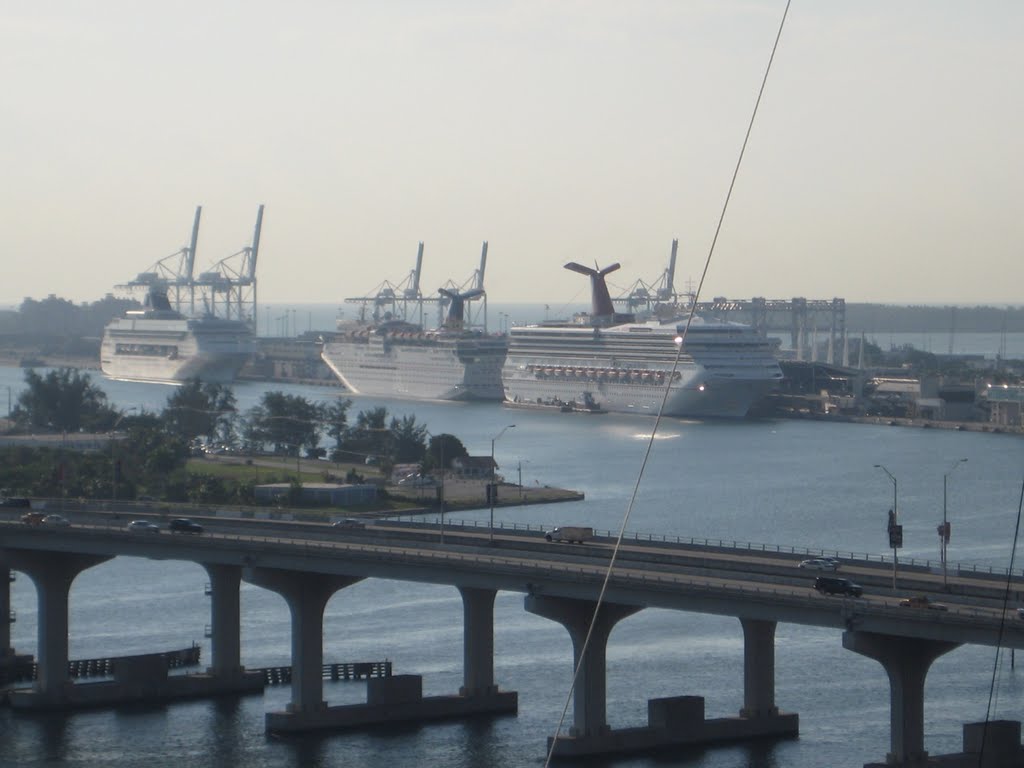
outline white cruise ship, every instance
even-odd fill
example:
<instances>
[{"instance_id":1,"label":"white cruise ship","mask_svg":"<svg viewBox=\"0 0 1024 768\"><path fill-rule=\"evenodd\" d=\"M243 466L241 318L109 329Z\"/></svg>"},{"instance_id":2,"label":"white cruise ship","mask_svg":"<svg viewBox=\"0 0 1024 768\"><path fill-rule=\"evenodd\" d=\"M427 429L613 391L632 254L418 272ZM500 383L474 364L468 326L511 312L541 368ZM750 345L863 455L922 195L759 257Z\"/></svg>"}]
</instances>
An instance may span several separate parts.
<instances>
[{"instance_id":1,"label":"white cruise ship","mask_svg":"<svg viewBox=\"0 0 1024 768\"><path fill-rule=\"evenodd\" d=\"M618 263L599 271L571 263L565 267L591 276L593 291L593 313L576 317L574 322L515 327L510 330L509 349L503 372L506 399L516 405L566 405L596 411L657 414L665 398L665 416L744 418L754 402L778 386L783 376L770 343L750 326L695 317L690 326L677 364L673 370L686 319L636 321L632 315L615 314L604 280L605 275L618 268Z\"/></svg>"},{"instance_id":2,"label":"white cruise ship","mask_svg":"<svg viewBox=\"0 0 1024 768\"><path fill-rule=\"evenodd\" d=\"M243 322L210 316L187 317L171 308L165 291L154 289L148 293L143 310L128 310L124 316L113 320L106 326L101 346L101 371L107 377L114 380L169 383L180 383L192 378L221 383L230 382L255 352L255 341L251 329Z\"/></svg>"},{"instance_id":3,"label":"white cruise ship","mask_svg":"<svg viewBox=\"0 0 1024 768\"><path fill-rule=\"evenodd\" d=\"M507 346L506 338L472 331L451 331L445 328L426 332L419 326L397 321L340 333L323 344L322 359L351 393L417 399L450 400L502 400L504 395L501 377Z\"/></svg>"},{"instance_id":4,"label":"white cruise ship","mask_svg":"<svg viewBox=\"0 0 1024 768\"><path fill-rule=\"evenodd\" d=\"M348 330L323 343L322 359L351 393L418 399L451 400L503 400L504 392L501 376L507 350L507 338L463 328L464 302L484 293L481 288L461 293L440 289L451 301L445 325L435 331L424 331L421 326L398 320Z\"/></svg>"}]
</instances>

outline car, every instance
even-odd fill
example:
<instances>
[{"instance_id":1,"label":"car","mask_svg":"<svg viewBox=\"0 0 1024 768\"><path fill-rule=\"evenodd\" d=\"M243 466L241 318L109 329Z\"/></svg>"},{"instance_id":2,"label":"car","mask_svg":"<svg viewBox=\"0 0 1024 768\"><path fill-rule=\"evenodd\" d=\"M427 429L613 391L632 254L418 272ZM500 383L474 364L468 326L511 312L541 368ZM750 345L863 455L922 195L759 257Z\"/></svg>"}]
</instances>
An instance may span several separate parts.
<instances>
[{"instance_id":1,"label":"car","mask_svg":"<svg viewBox=\"0 0 1024 768\"><path fill-rule=\"evenodd\" d=\"M31 506L31 503L29 499L24 497L4 497L0 499L0 507L8 507L27 508Z\"/></svg>"},{"instance_id":2,"label":"car","mask_svg":"<svg viewBox=\"0 0 1024 768\"><path fill-rule=\"evenodd\" d=\"M826 595L833 595L838 594L846 596L861 597L864 589L859 585L846 578L842 578L823 576L815 577L814 589L820 593Z\"/></svg>"},{"instance_id":3,"label":"car","mask_svg":"<svg viewBox=\"0 0 1024 768\"><path fill-rule=\"evenodd\" d=\"M1024 619L1024 607L1018 607L1016 610L1018 617L1019 618Z\"/></svg>"},{"instance_id":4,"label":"car","mask_svg":"<svg viewBox=\"0 0 1024 768\"><path fill-rule=\"evenodd\" d=\"M830 558L814 558L801 561L797 567L807 570L830 571L836 571L838 568L838 562Z\"/></svg>"},{"instance_id":5,"label":"car","mask_svg":"<svg viewBox=\"0 0 1024 768\"><path fill-rule=\"evenodd\" d=\"M46 516L44 513L32 511L24 514L21 518L22 522L29 525L40 525Z\"/></svg>"},{"instance_id":6,"label":"car","mask_svg":"<svg viewBox=\"0 0 1024 768\"><path fill-rule=\"evenodd\" d=\"M177 532L199 534L204 530L202 525L188 518L175 518L170 521L168 528L172 533Z\"/></svg>"},{"instance_id":7,"label":"car","mask_svg":"<svg viewBox=\"0 0 1024 768\"><path fill-rule=\"evenodd\" d=\"M927 595L916 595L900 600L899 605L901 607L921 608L939 611L948 611L948 606L942 603L933 602Z\"/></svg>"},{"instance_id":8,"label":"car","mask_svg":"<svg viewBox=\"0 0 1024 768\"><path fill-rule=\"evenodd\" d=\"M365 528L365 522L355 518L346 518L341 520L335 521L332 525L333 528Z\"/></svg>"},{"instance_id":9,"label":"car","mask_svg":"<svg viewBox=\"0 0 1024 768\"><path fill-rule=\"evenodd\" d=\"M133 520L126 526L127 530L134 532L144 532L159 533L160 527L149 520Z\"/></svg>"},{"instance_id":10,"label":"car","mask_svg":"<svg viewBox=\"0 0 1024 768\"><path fill-rule=\"evenodd\" d=\"M42 518L41 523L44 525L58 527L66 527L70 526L70 521L62 515L58 514L49 514Z\"/></svg>"}]
</instances>

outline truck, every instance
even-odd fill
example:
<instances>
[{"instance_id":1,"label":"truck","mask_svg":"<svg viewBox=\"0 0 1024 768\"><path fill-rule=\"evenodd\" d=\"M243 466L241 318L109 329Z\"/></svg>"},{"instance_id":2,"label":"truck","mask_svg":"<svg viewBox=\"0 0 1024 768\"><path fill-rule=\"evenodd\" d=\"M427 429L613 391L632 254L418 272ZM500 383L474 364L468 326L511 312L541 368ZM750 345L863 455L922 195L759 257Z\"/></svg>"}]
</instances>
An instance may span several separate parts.
<instances>
[{"instance_id":1,"label":"truck","mask_svg":"<svg viewBox=\"0 0 1024 768\"><path fill-rule=\"evenodd\" d=\"M593 538L594 533L592 527L570 526L564 526L560 527L556 527L545 533L545 539L549 542L555 541L573 543L582 543Z\"/></svg>"}]
</instances>

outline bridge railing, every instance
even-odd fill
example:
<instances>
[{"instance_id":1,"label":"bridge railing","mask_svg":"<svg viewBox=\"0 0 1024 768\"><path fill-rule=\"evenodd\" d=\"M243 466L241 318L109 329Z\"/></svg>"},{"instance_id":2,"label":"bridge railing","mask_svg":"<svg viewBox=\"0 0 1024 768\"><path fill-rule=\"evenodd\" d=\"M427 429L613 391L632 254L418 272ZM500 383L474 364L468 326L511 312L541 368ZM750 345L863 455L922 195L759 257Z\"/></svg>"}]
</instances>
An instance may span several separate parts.
<instances>
[{"instance_id":1,"label":"bridge railing","mask_svg":"<svg viewBox=\"0 0 1024 768\"><path fill-rule=\"evenodd\" d=\"M624 541L643 543L660 543L726 550L791 555L796 559L831 557L891 567L892 557L884 554L750 542L733 539L687 537L637 531L627 531L624 535ZM1024 568L1017 570L967 562L947 563L950 575L962 574L1002 576L1014 575L1024 578ZM494 530L543 534L553 527L527 523L496 521ZM911 568L935 572L941 571L942 562L910 557L899 557L899 568ZM454 520L447 517L444 522L445 529L489 529L489 520ZM399 516L393 519L404 524L421 525L425 528L433 529L440 526L440 518L426 519L420 515L406 518ZM617 531L594 529L594 537L614 539L618 535Z\"/></svg>"}]
</instances>

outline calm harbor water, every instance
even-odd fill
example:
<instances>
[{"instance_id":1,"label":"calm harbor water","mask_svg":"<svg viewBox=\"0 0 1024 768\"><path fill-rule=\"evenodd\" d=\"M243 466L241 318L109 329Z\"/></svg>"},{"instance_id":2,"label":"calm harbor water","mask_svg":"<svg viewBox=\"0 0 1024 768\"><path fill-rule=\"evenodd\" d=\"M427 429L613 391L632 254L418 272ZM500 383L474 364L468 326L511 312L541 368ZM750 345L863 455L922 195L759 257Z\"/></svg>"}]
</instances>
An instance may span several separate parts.
<instances>
[{"instance_id":1,"label":"calm harbor water","mask_svg":"<svg viewBox=\"0 0 1024 768\"><path fill-rule=\"evenodd\" d=\"M942 517L943 476L961 457L969 460L948 477L947 513L953 525L950 560L1003 570L1011 565L1024 465L1024 442L1014 436L862 425L772 421L709 423L669 420L659 429L627 529L631 531L886 555L886 513L892 503L893 483L875 464L884 464L898 480L898 504L906 538L900 559L939 560L935 526ZM571 642L562 627L524 612L520 594L500 593L495 612L495 674L500 687L519 691L520 713L513 718L281 740L264 735L263 714L288 702L288 688L268 688L263 697L29 718L0 709L0 766L155 766L186 762L191 766L363 766L423 764L473 768L542 765L546 737L554 732L571 677ZM494 446L500 470L509 480L574 488L587 494L582 503L496 509L495 523L582 524L617 530L637 479L653 420L647 416L586 416L510 410L496 404L417 403L356 398L353 411L383 405L394 415L413 414L431 430L458 434L472 454L488 454L494 436L513 423ZM888 747L888 685L881 665L842 649L839 631L780 624L777 633L777 704L801 715L800 739L591 762L587 765L789 768L852 766L883 759ZM684 694L705 695L707 716L735 715L742 702L742 635L736 619L648 609L622 622L612 634L608 655L609 724L621 728L645 723L647 698ZM75 658L166 650L199 641L208 660L206 573L195 564L122 558L82 573L71 595L70 652ZM461 682L461 601L453 588L378 580L360 583L337 594L326 609L324 658L334 661L391 659L396 672L423 674L426 695L455 692ZM988 648L963 647L937 661L928 677L925 745L933 754L960 750L962 722L1024 716L1024 669L1011 670L1009 656ZM242 656L248 667L289 663L289 622L286 606L277 595L243 584ZM19 652L35 652L36 598L31 582L22 576L12 585L13 643ZM118 407L162 408L171 387L110 382L95 378ZM241 408L249 408L270 388L322 401L342 395L334 389L246 383L234 387ZM363 684L326 684L324 697L333 704L364 700ZM15 399L24 379L20 369L0 368L0 392L9 385ZM458 516L486 521L486 511Z\"/></svg>"}]
</instances>

